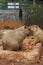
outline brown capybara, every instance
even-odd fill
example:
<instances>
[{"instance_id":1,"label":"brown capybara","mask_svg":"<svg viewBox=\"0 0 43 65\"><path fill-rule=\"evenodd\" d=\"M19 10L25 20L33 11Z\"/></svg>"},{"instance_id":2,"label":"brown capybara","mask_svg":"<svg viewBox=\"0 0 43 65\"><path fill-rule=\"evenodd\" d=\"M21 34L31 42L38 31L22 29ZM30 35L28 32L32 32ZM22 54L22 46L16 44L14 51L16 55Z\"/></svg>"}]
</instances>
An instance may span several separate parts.
<instances>
[{"instance_id":1,"label":"brown capybara","mask_svg":"<svg viewBox=\"0 0 43 65\"><path fill-rule=\"evenodd\" d=\"M43 43L43 31L40 27L36 25L33 25L28 28L30 29L33 31L33 35L42 43Z\"/></svg>"},{"instance_id":2,"label":"brown capybara","mask_svg":"<svg viewBox=\"0 0 43 65\"><path fill-rule=\"evenodd\" d=\"M6 50L13 50L11 51L15 50L18 50L20 46L20 44L22 41L27 35L27 34L31 33L30 32L27 27L23 26L15 30L7 30L3 32L2 43L3 45L3 49Z\"/></svg>"}]
</instances>

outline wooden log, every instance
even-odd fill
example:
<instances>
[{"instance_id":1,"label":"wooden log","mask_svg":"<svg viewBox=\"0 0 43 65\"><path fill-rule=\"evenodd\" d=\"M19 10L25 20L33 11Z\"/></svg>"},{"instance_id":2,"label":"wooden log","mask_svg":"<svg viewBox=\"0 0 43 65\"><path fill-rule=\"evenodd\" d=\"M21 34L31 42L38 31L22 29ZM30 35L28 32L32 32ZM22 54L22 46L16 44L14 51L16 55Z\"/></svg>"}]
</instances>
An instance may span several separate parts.
<instances>
[{"instance_id":1,"label":"wooden log","mask_svg":"<svg viewBox=\"0 0 43 65\"><path fill-rule=\"evenodd\" d=\"M40 56L41 52L40 54L42 47L41 43L37 43L33 50L30 51L30 52L18 51L20 52L16 51L10 51L4 50L0 50L0 59L4 59L11 60L19 62L29 62L27 61L34 62L38 62L40 58Z\"/></svg>"}]
</instances>

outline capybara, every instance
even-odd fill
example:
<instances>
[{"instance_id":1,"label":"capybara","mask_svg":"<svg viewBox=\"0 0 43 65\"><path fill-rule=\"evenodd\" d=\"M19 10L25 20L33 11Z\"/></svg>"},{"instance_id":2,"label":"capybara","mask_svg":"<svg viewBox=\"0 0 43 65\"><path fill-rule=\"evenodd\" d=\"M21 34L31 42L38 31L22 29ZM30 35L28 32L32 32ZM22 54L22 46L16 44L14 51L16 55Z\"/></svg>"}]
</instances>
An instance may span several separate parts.
<instances>
[{"instance_id":1,"label":"capybara","mask_svg":"<svg viewBox=\"0 0 43 65\"><path fill-rule=\"evenodd\" d=\"M36 25L33 25L28 28L30 29L33 31L33 35L42 43L43 43L43 31L40 27Z\"/></svg>"},{"instance_id":2,"label":"capybara","mask_svg":"<svg viewBox=\"0 0 43 65\"><path fill-rule=\"evenodd\" d=\"M3 33L2 42L4 51L5 50L13 50L11 51L15 50L18 50L20 46L20 44L25 37L30 33L30 29L29 31L28 28L24 26L23 26L19 28L14 30L5 30Z\"/></svg>"}]
</instances>

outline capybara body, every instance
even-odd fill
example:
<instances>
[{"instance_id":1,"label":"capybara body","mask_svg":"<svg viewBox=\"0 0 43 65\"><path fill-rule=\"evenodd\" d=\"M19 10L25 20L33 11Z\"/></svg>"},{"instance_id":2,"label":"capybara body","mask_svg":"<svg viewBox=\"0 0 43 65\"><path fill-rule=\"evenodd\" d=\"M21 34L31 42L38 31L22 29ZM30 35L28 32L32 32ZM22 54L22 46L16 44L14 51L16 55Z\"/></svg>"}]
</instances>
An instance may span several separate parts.
<instances>
[{"instance_id":1,"label":"capybara body","mask_svg":"<svg viewBox=\"0 0 43 65\"><path fill-rule=\"evenodd\" d=\"M3 49L8 50L13 50L11 51L15 50L18 50L20 46L20 44L24 38L25 38L28 33L29 35L29 31L26 27L25 29L25 26L23 26L15 30L8 30L3 32L4 34L2 38Z\"/></svg>"}]
</instances>

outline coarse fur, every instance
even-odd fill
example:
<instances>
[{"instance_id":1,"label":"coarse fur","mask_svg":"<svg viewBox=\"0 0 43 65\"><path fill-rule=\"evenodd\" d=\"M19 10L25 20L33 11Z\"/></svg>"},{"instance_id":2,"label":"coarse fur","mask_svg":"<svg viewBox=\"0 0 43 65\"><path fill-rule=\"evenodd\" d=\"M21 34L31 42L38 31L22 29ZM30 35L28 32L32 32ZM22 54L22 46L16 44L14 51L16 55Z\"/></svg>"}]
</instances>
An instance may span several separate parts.
<instances>
[{"instance_id":1,"label":"coarse fur","mask_svg":"<svg viewBox=\"0 0 43 65\"><path fill-rule=\"evenodd\" d=\"M4 36L3 34L2 40L3 48L5 50L18 50L20 46L21 41L27 36L28 33L29 35L29 31L26 27L25 29L25 26L23 26L15 30L8 30L3 32Z\"/></svg>"},{"instance_id":2,"label":"coarse fur","mask_svg":"<svg viewBox=\"0 0 43 65\"><path fill-rule=\"evenodd\" d=\"M43 31L40 27L36 25L33 25L28 28L30 29L33 31L33 35L42 43L43 43Z\"/></svg>"}]
</instances>

